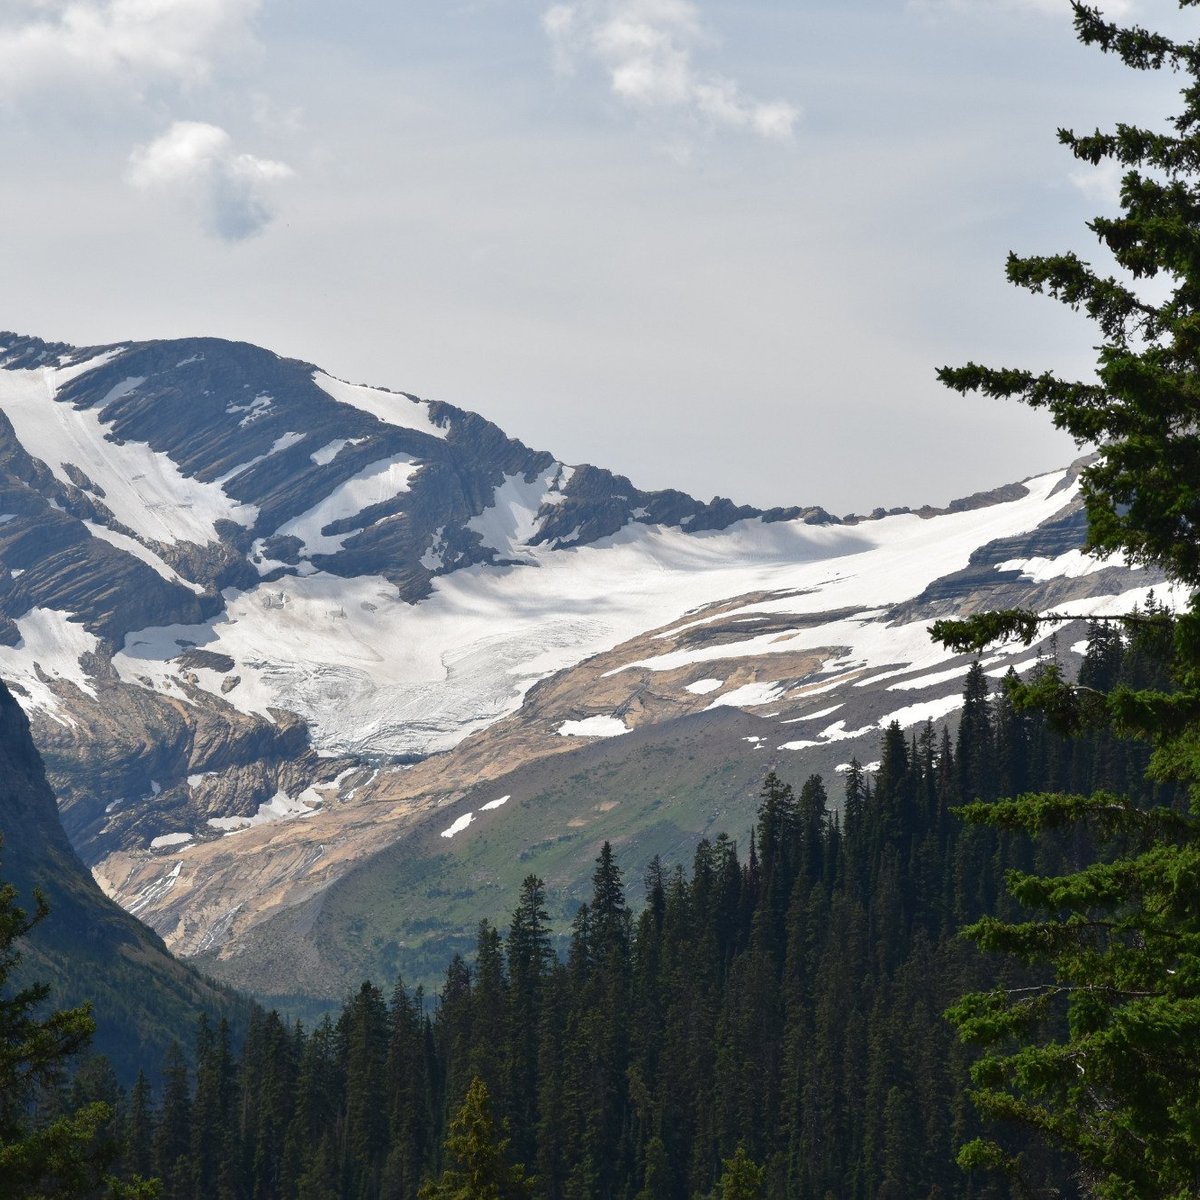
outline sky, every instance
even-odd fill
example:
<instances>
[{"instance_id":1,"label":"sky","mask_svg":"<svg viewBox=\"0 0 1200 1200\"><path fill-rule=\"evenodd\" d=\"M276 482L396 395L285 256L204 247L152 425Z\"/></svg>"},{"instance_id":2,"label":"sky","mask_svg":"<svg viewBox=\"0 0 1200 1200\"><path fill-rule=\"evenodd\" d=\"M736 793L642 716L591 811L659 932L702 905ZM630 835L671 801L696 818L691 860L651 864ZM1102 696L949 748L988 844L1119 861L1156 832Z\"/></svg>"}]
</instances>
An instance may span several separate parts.
<instances>
[{"instance_id":1,"label":"sky","mask_svg":"<svg viewBox=\"0 0 1200 1200\"><path fill-rule=\"evenodd\" d=\"M356 382L388 386L478 411L533 447L628 474L635 484L760 505L821 504L835 513L945 501L1066 464L1078 451L1041 413L943 390L936 367L972 360L1089 375L1096 335L1084 319L1004 282L1006 254L1074 251L1101 262L1085 220L1116 208L1116 178L1072 161L1054 131L1140 121L1158 127L1176 107L1178 80L1133 72L1075 41L1065 0L456 0L0 0L0 327L79 345L203 335L251 341ZM1107 0L1106 14L1177 31L1184 17L1169 0Z\"/></svg>"}]
</instances>

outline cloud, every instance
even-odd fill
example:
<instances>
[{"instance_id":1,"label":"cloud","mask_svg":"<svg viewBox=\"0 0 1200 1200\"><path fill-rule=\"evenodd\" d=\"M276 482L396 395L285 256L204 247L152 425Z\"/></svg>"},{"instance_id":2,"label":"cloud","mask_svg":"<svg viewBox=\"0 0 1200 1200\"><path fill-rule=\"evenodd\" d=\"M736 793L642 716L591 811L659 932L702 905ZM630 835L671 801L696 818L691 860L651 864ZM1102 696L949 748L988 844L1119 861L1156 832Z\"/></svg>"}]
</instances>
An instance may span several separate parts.
<instances>
[{"instance_id":1,"label":"cloud","mask_svg":"<svg viewBox=\"0 0 1200 1200\"><path fill-rule=\"evenodd\" d=\"M241 241L262 231L275 215L268 197L270 186L294 174L286 164L236 152L228 132L216 126L200 122L178 121L154 142L136 148L131 155L126 179L137 189L175 196L196 213L208 233L228 242Z\"/></svg>"},{"instance_id":2,"label":"cloud","mask_svg":"<svg viewBox=\"0 0 1200 1200\"><path fill-rule=\"evenodd\" d=\"M789 141L800 116L799 109L785 100L761 101L745 94L733 80L699 70L694 61L696 50L712 40L701 23L697 6L688 0L571 0L553 5L544 12L542 22L560 72L573 73L581 61L597 65L606 73L612 92L625 103L641 109L672 109L693 114L719 127L747 131L772 141Z\"/></svg>"},{"instance_id":3,"label":"cloud","mask_svg":"<svg viewBox=\"0 0 1200 1200\"><path fill-rule=\"evenodd\" d=\"M1089 200L1114 207L1119 201L1121 182L1126 168L1114 161L1107 160L1094 167L1089 165L1069 173L1068 180Z\"/></svg>"},{"instance_id":4,"label":"cloud","mask_svg":"<svg viewBox=\"0 0 1200 1200\"><path fill-rule=\"evenodd\" d=\"M155 82L189 85L205 82L212 73L214 60L250 39L250 23L263 0L4 0L4 15L0 16L0 98L72 83L115 87L136 95Z\"/></svg>"}]
</instances>

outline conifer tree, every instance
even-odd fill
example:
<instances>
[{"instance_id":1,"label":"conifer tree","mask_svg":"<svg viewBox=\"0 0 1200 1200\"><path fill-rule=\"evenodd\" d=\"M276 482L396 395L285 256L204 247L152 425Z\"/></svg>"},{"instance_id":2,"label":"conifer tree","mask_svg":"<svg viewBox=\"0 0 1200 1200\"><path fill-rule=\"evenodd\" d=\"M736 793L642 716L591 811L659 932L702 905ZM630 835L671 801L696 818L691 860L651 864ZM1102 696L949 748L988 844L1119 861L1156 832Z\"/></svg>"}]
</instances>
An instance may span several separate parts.
<instances>
[{"instance_id":1,"label":"conifer tree","mask_svg":"<svg viewBox=\"0 0 1200 1200\"><path fill-rule=\"evenodd\" d=\"M1109 21L1095 7L1073 2L1077 37L1136 70L1170 69L1185 76L1181 110L1164 133L1126 125L1085 135L1060 129L1059 139L1081 163L1114 162L1123 169L1119 215L1098 217L1087 224L1117 265L1107 276L1074 254L1008 259L1009 281L1085 312L1099 330L1096 380L1077 381L1027 369L945 368L938 375L951 388L1018 400L1049 412L1058 426L1098 452L1080 476L1091 550L1162 569L1183 595L1176 615L1129 613L1124 621L1131 630L1165 630L1173 688L1073 685L1054 669L1010 691L1017 706L1040 707L1064 730L1104 724L1145 739L1155 748L1149 766L1154 780L1183 780L1193 789L1193 812L1139 807L1132 798L1111 792L1031 795L968 809L969 818L999 829L1047 830L1084 821L1111 849L1082 871L1050 878L1013 872L1007 887L1032 918L1012 925L987 917L971 930L979 944L1051 970L1046 984L967 996L953 1011L962 1033L990 1048L975 1070L977 1104L987 1117L1026 1122L1069 1150L1092 1194L1109 1197L1194 1195L1200 1173L1200 831L1194 814L1200 785L1200 44ZM935 625L935 635L959 650L977 649L1006 635L1031 643L1049 616L1013 609ZM965 1152L965 1163L1016 1163L996 1141L976 1141Z\"/></svg>"},{"instance_id":2,"label":"conifer tree","mask_svg":"<svg viewBox=\"0 0 1200 1200\"><path fill-rule=\"evenodd\" d=\"M419 1192L420 1200L520 1200L530 1194L532 1186L522 1165L509 1163L506 1153L510 1141L498 1132L493 1119L488 1091L482 1080L474 1078L469 1086L465 1100L452 1121L445 1146L447 1156L451 1161L437 1181L423 1185Z\"/></svg>"},{"instance_id":3,"label":"conifer tree","mask_svg":"<svg viewBox=\"0 0 1200 1200\"><path fill-rule=\"evenodd\" d=\"M717 1189L717 1200L758 1200L762 1193L765 1171L763 1167L754 1163L747 1153L743 1144L739 1143L734 1154L724 1161L724 1170Z\"/></svg>"}]
</instances>

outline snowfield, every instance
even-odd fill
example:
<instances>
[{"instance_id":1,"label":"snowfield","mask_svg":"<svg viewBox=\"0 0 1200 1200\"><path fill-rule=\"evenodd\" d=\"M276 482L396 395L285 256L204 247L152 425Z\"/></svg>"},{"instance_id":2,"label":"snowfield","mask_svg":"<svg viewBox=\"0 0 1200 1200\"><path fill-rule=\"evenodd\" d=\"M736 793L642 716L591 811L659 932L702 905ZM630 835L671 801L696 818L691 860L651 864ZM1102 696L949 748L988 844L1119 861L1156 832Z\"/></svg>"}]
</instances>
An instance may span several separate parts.
<instances>
[{"instance_id":1,"label":"snowfield","mask_svg":"<svg viewBox=\"0 0 1200 1200\"><path fill-rule=\"evenodd\" d=\"M374 755L423 755L451 748L468 734L514 711L534 682L652 628L704 625L701 606L756 592L774 595L733 610L741 615L804 616L834 610L855 615L758 635L750 622L744 641L667 652L626 664L655 671L805 650L829 650L824 669L829 685L806 687L806 695L834 689L853 672L855 681L943 669L950 655L929 640L926 621L888 626L880 609L918 595L931 581L965 567L972 551L985 541L1029 531L1060 511L1074 495L1060 471L1030 481L1026 497L989 508L926 519L903 514L847 527L743 521L723 531L686 534L678 529L632 523L610 538L580 548L523 547L528 566L475 566L435 578L433 594L417 605L405 604L382 577L343 578L320 572L226 594L226 613L205 625L146 629L129 635L113 662L121 677L187 699L171 660L187 643L233 656L241 682L223 698L245 711L269 715L272 707L294 710L310 722L315 743L323 752ZM715 697L714 704L766 705L781 694L769 681ZM530 502L512 490L506 530L520 529ZM1138 595L1081 602L1080 611L1120 610ZM935 708L920 703L897 706L896 719L920 721ZM201 684L218 696L224 676L200 672ZM577 733L596 737L601 727L583 722Z\"/></svg>"},{"instance_id":2,"label":"snowfield","mask_svg":"<svg viewBox=\"0 0 1200 1200\"><path fill-rule=\"evenodd\" d=\"M949 712L949 701L910 695L962 671L928 636L927 619L889 625L888 609L916 597L933 581L963 569L980 545L1034 530L1069 505L1078 488L1066 470L1034 478L1019 499L925 519L908 513L847 525L744 520L717 532L642 523L643 508L615 535L587 544L534 544L547 507L561 502L574 470L558 463L531 479L505 473L486 508L466 523L505 565L475 565L435 576L429 596L409 604L382 575L341 576L308 562L275 581L224 590L224 611L204 624L151 626L128 634L112 656L119 679L192 705L197 687L222 703L273 720L273 710L289 710L307 720L318 752L381 759L441 752L516 709L535 682L655 629L664 646L614 670L686 671L693 681L677 685L695 697L712 696L708 707L754 708L897 678L895 719L910 723ZM0 371L0 404L25 448L68 484L67 464L84 472L106 492L104 502L136 538L89 521L88 530L195 592L159 555L163 543L215 541L217 520L253 525L258 510L231 499L219 485L184 476L170 458L141 443L111 441L97 407L80 411L54 397L66 382L112 359L116 350L71 367ZM23 687L25 703L64 721L56 680L96 693L79 660L97 649L96 639L62 613L35 607L18 619L19 645L0 647L0 671ZM422 463L405 453L374 461L275 532L300 539L306 555L335 553L353 533L327 531L409 490ZM317 371L312 378L332 399L429 438L446 439L450 428L434 422L429 405L400 394L343 383ZM997 567L1033 581L1086 575L1102 565L1075 550L1053 559L1013 559ZM801 682L759 672L724 691L740 659L763 662L802 651L823 663L816 675ZM562 736L605 737L627 731L619 717L593 716L559 725ZM233 671L193 666L185 679L176 658L191 646L231 657ZM245 824L303 816L308 803L278 796ZM1149 589L1077 602L1079 613L1123 611ZM428 570L445 570L444 525L420 555ZM717 619L746 631L734 642L704 642L704 626ZM256 417L276 403L266 391L235 407L241 420ZM302 439L292 430L221 482ZM331 463L351 440L333 438L309 456L318 465ZM987 660L992 674L1001 675L1022 649L1013 646ZM261 536L250 554L261 575L283 565L263 558ZM815 736L821 744L853 736L837 723ZM144 382L132 374L108 394L130 394Z\"/></svg>"}]
</instances>

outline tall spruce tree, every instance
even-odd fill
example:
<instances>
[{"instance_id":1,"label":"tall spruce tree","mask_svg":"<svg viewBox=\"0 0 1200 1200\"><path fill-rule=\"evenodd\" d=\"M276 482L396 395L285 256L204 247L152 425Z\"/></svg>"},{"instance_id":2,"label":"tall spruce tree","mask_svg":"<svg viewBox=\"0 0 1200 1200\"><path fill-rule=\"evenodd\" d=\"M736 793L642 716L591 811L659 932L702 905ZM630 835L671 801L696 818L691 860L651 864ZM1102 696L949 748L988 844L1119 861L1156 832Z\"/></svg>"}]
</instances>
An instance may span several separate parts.
<instances>
[{"instance_id":1,"label":"tall spruce tree","mask_svg":"<svg viewBox=\"0 0 1200 1200\"><path fill-rule=\"evenodd\" d=\"M482 1080L474 1078L469 1086L464 1102L452 1121L445 1145L447 1155L451 1161L438 1180L422 1186L419 1193L420 1200L520 1200L530 1194L532 1183L526 1176L523 1165L510 1163L507 1157L509 1140L497 1130L492 1114L488 1090Z\"/></svg>"},{"instance_id":2,"label":"tall spruce tree","mask_svg":"<svg viewBox=\"0 0 1200 1200\"><path fill-rule=\"evenodd\" d=\"M1149 772L1155 780L1182 780L1192 789L1193 811L1141 807L1116 792L1028 795L966 810L973 821L1036 833L1084 822L1103 845L1098 860L1078 872L1053 878L1011 872L1008 889L1033 915L1025 922L979 921L970 932L984 949L1007 952L1044 971L1043 983L967 996L952 1011L962 1033L988 1048L975 1070L975 1100L986 1117L1027 1123L1070 1151L1091 1194L1107 1197L1194 1197L1200 1184L1200 832L1195 813L1200 797L1200 44L1109 21L1096 8L1073 3L1077 37L1137 70L1172 70L1184 76L1181 111L1162 132L1127 125L1083 135L1060 129L1059 139L1081 163L1116 162L1123 170L1118 216L1094 218L1088 226L1117 264L1114 275L1103 274L1074 254L1008 259L1009 281L1085 312L1098 328L1096 380L1076 381L1023 369L944 368L938 376L953 389L1013 398L1049 412L1058 426L1098 452L1080 476L1091 551L1160 568L1182 594L1177 612L1128 613L1128 629L1163 633L1173 680L1169 690L1096 677L1073 686L1056 669L1009 690L1017 707L1041 707L1064 730L1106 724L1150 742ZM1011 610L934 626L935 635L960 650L978 649L1003 636L1032 642L1050 616ZM968 1145L962 1161L1019 1167L1013 1156L992 1139Z\"/></svg>"}]
</instances>

